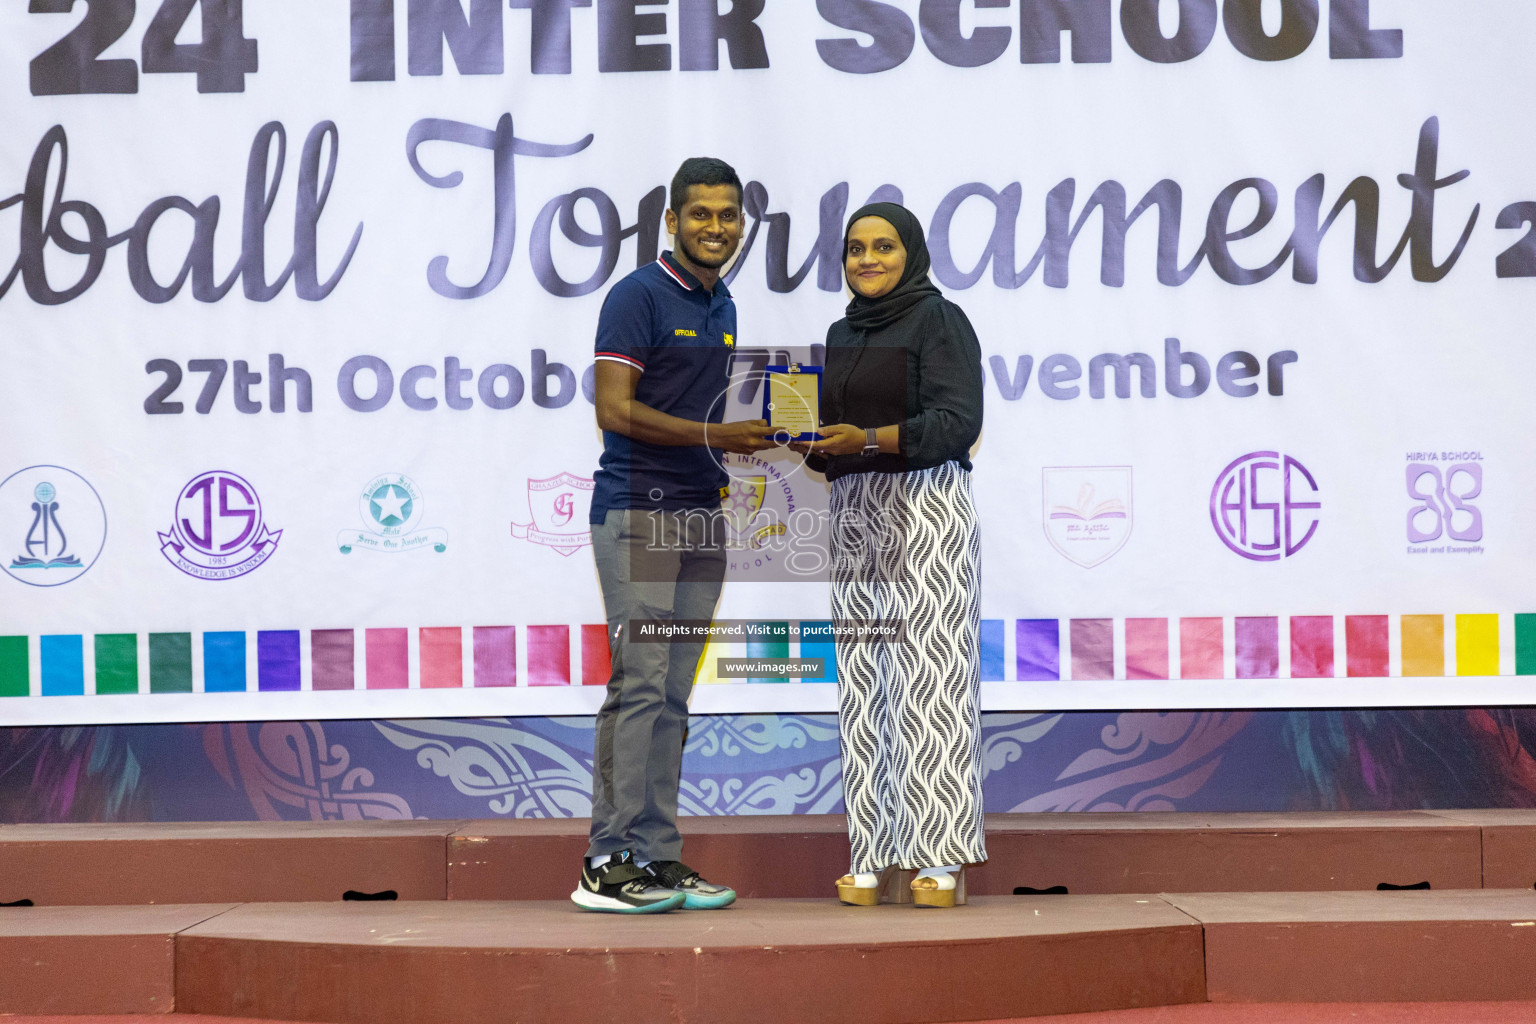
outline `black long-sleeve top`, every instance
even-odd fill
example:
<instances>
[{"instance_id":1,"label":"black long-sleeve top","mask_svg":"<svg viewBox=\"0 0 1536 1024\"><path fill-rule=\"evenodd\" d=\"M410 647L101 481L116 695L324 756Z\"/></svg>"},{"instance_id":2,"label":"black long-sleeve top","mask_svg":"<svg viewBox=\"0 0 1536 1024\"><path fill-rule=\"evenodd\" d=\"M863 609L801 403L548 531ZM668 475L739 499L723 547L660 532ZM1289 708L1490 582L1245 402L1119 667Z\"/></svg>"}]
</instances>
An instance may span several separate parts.
<instances>
[{"instance_id":1,"label":"black long-sleeve top","mask_svg":"<svg viewBox=\"0 0 1536 1024\"><path fill-rule=\"evenodd\" d=\"M979 342L969 321L958 305L936 295L925 299L895 323L865 332L857 331L843 318L828 328L821 415L824 424L846 423L861 427L899 426L900 452L865 456L857 454L812 458L810 467L824 471L828 479L859 472L901 472L931 468L952 460L970 470L969 450L980 434L983 410L983 383Z\"/></svg>"}]
</instances>

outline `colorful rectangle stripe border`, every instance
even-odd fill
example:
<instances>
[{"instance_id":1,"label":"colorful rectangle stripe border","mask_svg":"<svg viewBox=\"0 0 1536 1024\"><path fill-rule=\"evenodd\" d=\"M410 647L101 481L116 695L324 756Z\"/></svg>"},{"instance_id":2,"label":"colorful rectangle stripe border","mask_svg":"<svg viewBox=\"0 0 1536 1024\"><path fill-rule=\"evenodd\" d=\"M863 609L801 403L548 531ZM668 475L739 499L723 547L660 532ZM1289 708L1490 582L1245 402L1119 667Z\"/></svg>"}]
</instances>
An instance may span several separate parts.
<instances>
[{"instance_id":1,"label":"colorful rectangle stripe border","mask_svg":"<svg viewBox=\"0 0 1536 1024\"><path fill-rule=\"evenodd\" d=\"M0 635L0 697L220 693L607 685L611 673L610 636L604 623L207 631L198 632ZM1536 675L1536 613L1476 613L1452 614L1028 618L981 620L976 654L983 681L1236 679L1241 680ZM824 673L803 682L834 682L838 674L830 621L765 621L751 643L711 645L711 653L824 659ZM700 680L725 682L704 671Z\"/></svg>"}]
</instances>

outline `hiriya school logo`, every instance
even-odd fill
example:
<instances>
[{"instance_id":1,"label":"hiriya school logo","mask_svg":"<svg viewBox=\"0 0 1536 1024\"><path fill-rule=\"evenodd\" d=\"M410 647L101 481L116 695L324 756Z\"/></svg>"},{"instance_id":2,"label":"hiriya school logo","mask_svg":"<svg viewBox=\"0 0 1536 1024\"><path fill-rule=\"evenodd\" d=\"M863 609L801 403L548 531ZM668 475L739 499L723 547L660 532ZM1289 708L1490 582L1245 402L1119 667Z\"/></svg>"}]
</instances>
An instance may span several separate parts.
<instances>
[{"instance_id":1,"label":"hiriya school logo","mask_svg":"<svg viewBox=\"0 0 1536 1024\"><path fill-rule=\"evenodd\" d=\"M1219 475L1209 497L1211 522L1222 542L1235 553L1255 561L1276 561L1296 554L1317 532L1321 502L1315 499L1320 489L1311 473L1296 459L1271 451L1257 451L1234 459Z\"/></svg>"},{"instance_id":2,"label":"hiriya school logo","mask_svg":"<svg viewBox=\"0 0 1536 1024\"><path fill-rule=\"evenodd\" d=\"M239 475L223 470L202 473L191 480L178 494L173 521L169 532L158 534L163 555L182 572L202 579L221 580L239 577L261 566L276 550L283 531L269 531L264 521L260 500L254 487Z\"/></svg>"},{"instance_id":3,"label":"hiriya school logo","mask_svg":"<svg viewBox=\"0 0 1536 1024\"><path fill-rule=\"evenodd\" d=\"M410 477L395 472L375 476L364 485L358 496L358 509L364 525L364 530L344 530L337 536L340 553L349 554L353 549L390 553L430 549L440 553L446 550L448 538L447 531L441 528L417 529L424 510L421 490Z\"/></svg>"},{"instance_id":4,"label":"hiriya school logo","mask_svg":"<svg viewBox=\"0 0 1536 1024\"><path fill-rule=\"evenodd\" d=\"M723 540L727 549L727 579L784 582L825 577L829 562L825 489L818 484L806 484L805 474L781 471L779 463L754 456L726 454L721 463L730 476L722 501Z\"/></svg>"},{"instance_id":5,"label":"hiriya school logo","mask_svg":"<svg viewBox=\"0 0 1536 1024\"><path fill-rule=\"evenodd\" d=\"M1091 568L1111 558L1128 542L1132 527L1132 472L1130 467L1048 467L1043 470L1044 531L1049 542L1058 553L1084 568Z\"/></svg>"},{"instance_id":6,"label":"hiriya school logo","mask_svg":"<svg viewBox=\"0 0 1536 1024\"><path fill-rule=\"evenodd\" d=\"M1482 554L1484 534L1482 510L1472 502L1483 494L1484 470L1480 451L1441 451L1407 452L1406 482L1407 494L1412 503L1407 510L1407 537L1409 554Z\"/></svg>"},{"instance_id":7,"label":"hiriya school logo","mask_svg":"<svg viewBox=\"0 0 1536 1024\"><path fill-rule=\"evenodd\" d=\"M12 578L34 586L57 586L80 577L95 563L104 546L107 525L104 506L93 486L80 475L57 465L35 465L15 472L0 483L0 543L6 547L0 550L1 565Z\"/></svg>"},{"instance_id":8,"label":"hiriya school logo","mask_svg":"<svg viewBox=\"0 0 1536 1024\"><path fill-rule=\"evenodd\" d=\"M553 477L527 480L527 503L531 519L530 523L511 522L511 533L514 538L551 548L563 556L568 556L591 543L588 517L594 483L593 479L563 472Z\"/></svg>"}]
</instances>

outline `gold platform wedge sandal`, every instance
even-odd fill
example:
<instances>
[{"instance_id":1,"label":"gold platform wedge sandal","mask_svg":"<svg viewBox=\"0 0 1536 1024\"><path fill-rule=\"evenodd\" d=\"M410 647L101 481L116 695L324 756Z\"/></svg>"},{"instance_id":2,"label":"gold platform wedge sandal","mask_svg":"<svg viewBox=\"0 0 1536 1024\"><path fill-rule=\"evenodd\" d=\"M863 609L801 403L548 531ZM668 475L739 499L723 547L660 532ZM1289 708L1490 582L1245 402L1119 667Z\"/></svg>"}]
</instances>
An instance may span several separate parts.
<instances>
[{"instance_id":1,"label":"gold platform wedge sandal","mask_svg":"<svg viewBox=\"0 0 1536 1024\"><path fill-rule=\"evenodd\" d=\"M925 869L926 873L919 873L910 883L911 900L917 907L929 907L948 908L966 904L965 873L964 865L957 868L945 868Z\"/></svg>"},{"instance_id":2,"label":"gold platform wedge sandal","mask_svg":"<svg viewBox=\"0 0 1536 1024\"><path fill-rule=\"evenodd\" d=\"M909 886L914 872L894 866L890 866L876 873L850 873L839 878L836 883L838 898L841 903L852 906L876 906L882 902L893 903L909 903L912 899L912 892Z\"/></svg>"}]
</instances>

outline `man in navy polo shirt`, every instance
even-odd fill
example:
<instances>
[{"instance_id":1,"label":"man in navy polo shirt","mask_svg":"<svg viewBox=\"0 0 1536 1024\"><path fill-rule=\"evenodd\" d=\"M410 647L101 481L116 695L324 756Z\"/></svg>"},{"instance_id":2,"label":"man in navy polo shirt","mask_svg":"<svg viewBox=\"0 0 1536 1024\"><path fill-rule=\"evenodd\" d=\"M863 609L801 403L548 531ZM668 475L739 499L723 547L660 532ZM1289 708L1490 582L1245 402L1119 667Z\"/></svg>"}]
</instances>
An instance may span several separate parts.
<instances>
[{"instance_id":1,"label":"man in navy polo shirt","mask_svg":"<svg viewBox=\"0 0 1536 1024\"><path fill-rule=\"evenodd\" d=\"M573 901L586 909L626 913L725 907L736 899L733 889L707 882L680 861L682 841L676 822L682 751L692 686L704 641L635 642L634 623L712 619L727 566L718 513L727 481L720 450L748 454L773 446L765 420L721 423L736 336L735 307L719 271L735 253L741 237L741 182L731 166L713 158L691 158L674 175L665 220L678 248L628 275L611 289L601 310L596 339L596 415L605 440L591 505L592 538L609 632L612 672L597 723L590 845Z\"/></svg>"}]
</instances>

